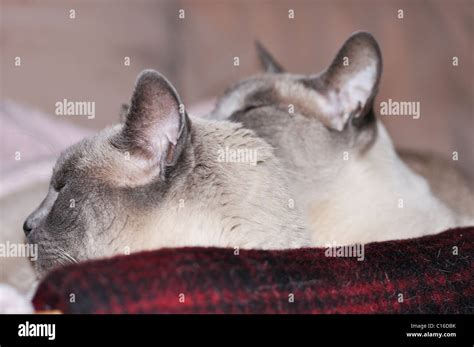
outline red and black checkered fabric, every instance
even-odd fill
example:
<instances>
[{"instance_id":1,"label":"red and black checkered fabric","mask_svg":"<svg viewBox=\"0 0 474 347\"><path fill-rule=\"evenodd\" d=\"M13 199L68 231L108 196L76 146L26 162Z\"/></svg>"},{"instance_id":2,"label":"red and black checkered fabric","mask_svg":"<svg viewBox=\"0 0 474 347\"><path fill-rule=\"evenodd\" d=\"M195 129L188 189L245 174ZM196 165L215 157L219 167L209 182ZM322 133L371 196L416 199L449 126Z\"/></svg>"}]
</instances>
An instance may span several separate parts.
<instances>
[{"instance_id":1,"label":"red and black checkered fabric","mask_svg":"<svg viewBox=\"0 0 474 347\"><path fill-rule=\"evenodd\" d=\"M73 265L51 272L39 286L34 302L36 309L58 309L66 313L473 313L474 295L472 258L474 245L474 227L447 231L438 235L408 240L366 244L364 262L353 258L333 258L325 256L325 249L319 248L277 251L241 250L239 255L234 255L234 249L210 248L193 248L165 249Z\"/></svg>"}]
</instances>

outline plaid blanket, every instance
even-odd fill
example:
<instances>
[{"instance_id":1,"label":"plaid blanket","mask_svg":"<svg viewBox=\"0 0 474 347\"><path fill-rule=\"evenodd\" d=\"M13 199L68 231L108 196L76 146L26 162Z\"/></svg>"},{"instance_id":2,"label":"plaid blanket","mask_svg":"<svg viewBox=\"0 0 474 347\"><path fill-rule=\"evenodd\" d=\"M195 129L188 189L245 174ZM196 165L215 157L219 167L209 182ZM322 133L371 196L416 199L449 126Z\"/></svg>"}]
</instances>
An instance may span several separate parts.
<instances>
[{"instance_id":1,"label":"plaid blanket","mask_svg":"<svg viewBox=\"0 0 474 347\"><path fill-rule=\"evenodd\" d=\"M363 262L354 257L330 257L326 248L315 248L273 251L224 249L220 248L187 248L158 250L71 265L51 272L41 283L33 301L37 310L56 309L66 313L473 313L474 303L473 269L471 261L474 245L474 227L450 230L437 235L407 240L374 243L365 245Z\"/></svg>"}]
</instances>

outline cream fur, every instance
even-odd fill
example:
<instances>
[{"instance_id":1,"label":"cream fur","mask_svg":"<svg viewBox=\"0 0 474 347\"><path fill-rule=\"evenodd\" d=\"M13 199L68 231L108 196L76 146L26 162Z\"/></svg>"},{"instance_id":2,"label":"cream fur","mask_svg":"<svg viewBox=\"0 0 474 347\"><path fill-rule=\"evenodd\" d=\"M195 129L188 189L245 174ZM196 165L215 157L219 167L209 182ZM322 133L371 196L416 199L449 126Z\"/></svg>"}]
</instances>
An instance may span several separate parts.
<instances>
[{"instance_id":1,"label":"cream fur","mask_svg":"<svg viewBox=\"0 0 474 347\"><path fill-rule=\"evenodd\" d=\"M377 121L378 135L374 146L362 157L355 153L350 153L349 158L340 174L331 181L325 182L325 195L315 196L308 213L312 230L314 245L321 246L335 242L339 244L361 243L418 237L430 234L435 234L444 230L464 224L450 209L433 195L425 179L411 171L399 158L383 125ZM403 208L399 208L399 199L403 199Z\"/></svg>"}]
</instances>

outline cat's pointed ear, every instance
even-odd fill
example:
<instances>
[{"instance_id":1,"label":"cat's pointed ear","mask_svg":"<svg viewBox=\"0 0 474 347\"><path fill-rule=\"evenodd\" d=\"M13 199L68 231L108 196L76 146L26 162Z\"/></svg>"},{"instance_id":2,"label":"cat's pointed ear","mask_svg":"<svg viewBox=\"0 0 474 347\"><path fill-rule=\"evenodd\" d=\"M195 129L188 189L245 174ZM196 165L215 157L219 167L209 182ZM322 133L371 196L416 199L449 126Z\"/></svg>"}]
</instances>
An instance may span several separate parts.
<instances>
[{"instance_id":1,"label":"cat's pointed ear","mask_svg":"<svg viewBox=\"0 0 474 347\"><path fill-rule=\"evenodd\" d=\"M173 165L177 162L182 150L186 144L190 123L180 98L175 89L167 79L159 73L153 70L145 70L139 75L120 137L121 147L129 151L131 155L139 156L153 165L160 164L161 168Z\"/></svg>"},{"instance_id":2,"label":"cat's pointed ear","mask_svg":"<svg viewBox=\"0 0 474 347\"><path fill-rule=\"evenodd\" d=\"M317 77L314 84L321 96L320 105L327 124L332 128L340 131L344 129L349 119L359 120L368 114L372 108L374 99L377 93L382 70L382 59L380 49L375 39L371 34L364 32L357 32L348 38L327 70L321 75Z\"/></svg>"},{"instance_id":3,"label":"cat's pointed ear","mask_svg":"<svg viewBox=\"0 0 474 347\"><path fill-rule=\"evenodd\" d=\"M264 46L258 41L256 41L255 44L258 56L261 64L266 73L280 73L284 72L284 70L282 66L278 63Z\"/></svg>"},{"instance_id":4,"label":"cat's pointed ear","mask_svg":"<svg viewBox=\"0 0 474 347\"><path fill-rule=\"evenodd\" d=\"M129 110L130 106L128 104L122 103L120 109L119 114L119 118L121 123L125 123Z\"/></svg>"}]
</instances>

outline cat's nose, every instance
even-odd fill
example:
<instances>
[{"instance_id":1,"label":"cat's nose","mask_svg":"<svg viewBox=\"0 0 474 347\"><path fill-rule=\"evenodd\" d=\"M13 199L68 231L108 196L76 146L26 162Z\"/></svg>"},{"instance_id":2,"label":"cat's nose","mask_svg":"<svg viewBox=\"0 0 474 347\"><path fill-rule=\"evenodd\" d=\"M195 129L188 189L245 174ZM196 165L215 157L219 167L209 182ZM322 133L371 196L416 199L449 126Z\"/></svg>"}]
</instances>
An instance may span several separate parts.
<instances>
[{"instance_id":1,"label":"cat's nose","mask_svg":"<svg viewBox=\"0 0 474 347\"><path fill-rule=\"evenodd\" d=\"M31 232L33 228L32 228L31 224L30 224L28 219L26 220L25 221L23 225L23 229L26 236L28 236Z\"/></svg>"}]
</instances>

